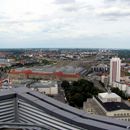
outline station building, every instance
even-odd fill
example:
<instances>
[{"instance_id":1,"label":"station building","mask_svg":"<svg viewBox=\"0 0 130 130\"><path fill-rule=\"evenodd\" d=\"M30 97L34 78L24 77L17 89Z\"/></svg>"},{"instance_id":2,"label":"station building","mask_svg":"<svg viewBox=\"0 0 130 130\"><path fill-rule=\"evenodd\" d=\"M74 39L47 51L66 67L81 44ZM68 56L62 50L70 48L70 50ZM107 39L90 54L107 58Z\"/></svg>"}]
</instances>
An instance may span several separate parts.
<instances>
[{"instance_id":1,"label":"station building","mask_svg":"<svg viewBox=\"0 0 130 130\"><path fill-rule=\"evenodd\" d=\"M84 69L80 67L76 68L69 66L59 68L47 66L46 67L38 68L40 67L24 68L26 67L14 69L9 72L9 78L12 79L37 79L52 80L63 80L74 81L80 79L81 75L81 72L85 70Z\"/></svg>"}]
</instances>

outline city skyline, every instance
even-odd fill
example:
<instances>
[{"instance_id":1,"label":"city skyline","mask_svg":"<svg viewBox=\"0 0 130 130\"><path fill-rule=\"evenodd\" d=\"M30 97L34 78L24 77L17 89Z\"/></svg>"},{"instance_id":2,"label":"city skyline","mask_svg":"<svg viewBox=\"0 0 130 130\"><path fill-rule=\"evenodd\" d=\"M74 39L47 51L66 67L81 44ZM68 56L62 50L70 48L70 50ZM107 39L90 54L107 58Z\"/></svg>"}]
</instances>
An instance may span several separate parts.
<instances>
[{"instance_id":1,"label":"city skyline","mask_svg":"<svg viewBox=\"0 0 130 130\"><path fill-rule=\"evenodd\" d=\"M47 0L49 1L43 0L1 0L0 3L0 48L119 48L130 49L130 43L129 45L130 39L129 37L130 33L130 0L99 0L98 2L93 0Z\"/></svg>"}]
</instances>

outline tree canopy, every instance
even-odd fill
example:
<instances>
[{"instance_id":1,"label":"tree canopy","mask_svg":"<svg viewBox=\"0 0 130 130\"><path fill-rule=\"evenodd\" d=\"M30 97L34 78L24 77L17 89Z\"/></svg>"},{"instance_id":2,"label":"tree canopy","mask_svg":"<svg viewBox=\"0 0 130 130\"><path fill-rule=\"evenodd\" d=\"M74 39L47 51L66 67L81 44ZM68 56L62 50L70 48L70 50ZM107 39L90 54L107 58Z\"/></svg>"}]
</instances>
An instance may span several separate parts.
<instances>
[{"instance_id":1,"label":"tree canopy","mask_svg":"<svg viewBox=\"0 0 130 130\"><path fill-rule=\"evenodd\" d=\"M115 93L124 99L127 99L127 97L123 91L122 91L118 88L111 88L111 91Z\"/></svg>"},{"instance_id":2,"label":"tree canopy","mask_svg":"<svg viewBox=\"0 0 130 130\"><path fill-rule=\"evenodd\" d=\"M61 85L65 92L65 95L69 104L72 106L76 107L80 107L79 108L83 106L83 102L86 101L87 98L92 98L93 95L97 95L100 91L99 89L95 88L93 83L84 79L80 79L80 80L72 82L72 83L67 82L69 81L63 81Z\"/></svg>"}]
</instances>

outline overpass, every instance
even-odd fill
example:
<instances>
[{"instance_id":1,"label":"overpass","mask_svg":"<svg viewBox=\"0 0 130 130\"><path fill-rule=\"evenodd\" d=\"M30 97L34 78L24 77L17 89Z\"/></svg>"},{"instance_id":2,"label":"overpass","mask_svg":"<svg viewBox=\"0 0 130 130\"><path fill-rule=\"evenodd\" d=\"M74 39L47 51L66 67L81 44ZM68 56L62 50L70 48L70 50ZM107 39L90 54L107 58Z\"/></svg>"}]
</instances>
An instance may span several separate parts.
<instances>
[{"instance_id":1,"label":"overpass","mask_svg":"<svg viewBox=\"0 0 130 130\"><path fill-rule=\"evenodd\" d=\"M13 88L8 90L4 90L0 92L0 128L19 128L31 130L129 130L130 128L130 123L128 122L112 119L106 117L95 115L90 115L83 111L62 103L51 98L47 96L31 90L25 87L21 87L17 88Z\"/></svg>"}]
</instances>

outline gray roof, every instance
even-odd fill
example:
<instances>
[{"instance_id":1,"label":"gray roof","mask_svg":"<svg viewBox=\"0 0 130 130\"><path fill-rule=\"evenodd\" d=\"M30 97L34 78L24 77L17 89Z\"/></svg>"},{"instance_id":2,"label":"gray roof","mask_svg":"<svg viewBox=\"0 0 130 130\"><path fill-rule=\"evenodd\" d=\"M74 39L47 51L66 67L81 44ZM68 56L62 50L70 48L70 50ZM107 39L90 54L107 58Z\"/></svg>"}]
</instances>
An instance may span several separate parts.
<instances>
[{"instance_id":1,"label":"gray roof","mask_svg":"<svg viewBox=\"0 0 130 130\"><path fill-rule=\"evenodd\" d=\"M15 69L17 70L21 70L19 71L24 70L32 70L34 72L57 72L72 73L79 73L83 71L84 70L86 70L84 68L80 67L66 66L61 67L46 65L48 66L38 67L34 67L26 68L24 67Z\"/></svg>"},{"instance_id":2,"label":"gray roof","mask_svg":"<svg viewBox=\"0 0 130 130\"><path fill-rule=\"evenodd\" d=\"M44 83L40 82L37 82L30 85L31 88L38 88L36 87L42 88L46 88L55 87L56 83L57 82L48 82Z\"/></svg>"},{"instance_id":3,"label":"gray roof","mask_svg":"<svg viewBox=\"0 0 130 130\"><path fill-rule=\"evenodd\" d=\"M23 100L41 110L43 110L48 114L57 118L65 122L70 123L82 129L97 130L124 130L130 125L129 122L121 121L101 116L91 115L83 111L62 103L47 96L31 90L25 87L20 87L18 88L12 88L12 89L1 92L0 93L0 100L4 100L8 98L16 98Z\"/></svg>"}]
</instances>

